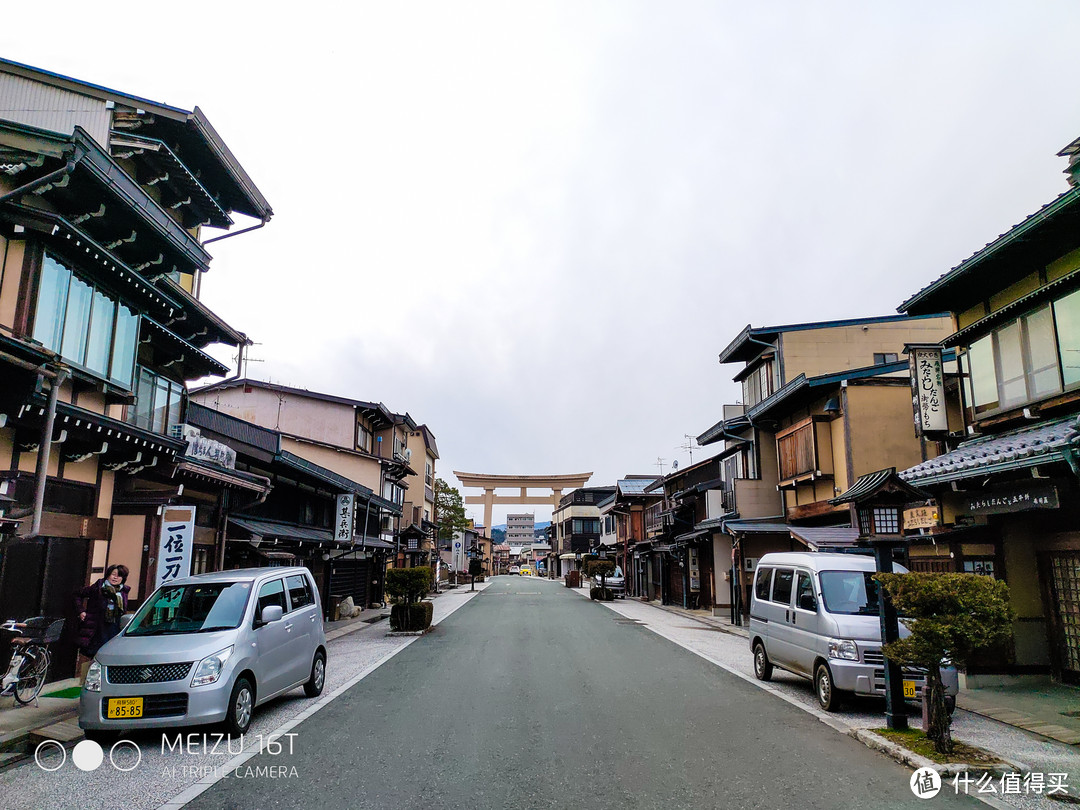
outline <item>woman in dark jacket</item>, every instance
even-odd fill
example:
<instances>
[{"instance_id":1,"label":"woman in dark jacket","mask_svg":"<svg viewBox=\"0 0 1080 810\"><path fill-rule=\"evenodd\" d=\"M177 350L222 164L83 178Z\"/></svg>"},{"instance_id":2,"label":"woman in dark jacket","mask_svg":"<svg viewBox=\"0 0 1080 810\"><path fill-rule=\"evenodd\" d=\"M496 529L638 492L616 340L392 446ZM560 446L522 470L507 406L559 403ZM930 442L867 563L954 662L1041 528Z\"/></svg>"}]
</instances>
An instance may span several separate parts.
<instances>
[{"instance_id":1,"label":"woman in dark jacket","mask_svg":"<svg viewBox=\"0 0 1080 810\"><path fill-rule=\"evenodd\" d=\"M106 570L104 578L78 591L75 598L76 610L80 623L76 642L81 653L91 660L106 642L119 633L121 616L127 610L127 597L131 587L124 584L130 571L125 565L111 565Z\"/></svg>"}]
</instances>

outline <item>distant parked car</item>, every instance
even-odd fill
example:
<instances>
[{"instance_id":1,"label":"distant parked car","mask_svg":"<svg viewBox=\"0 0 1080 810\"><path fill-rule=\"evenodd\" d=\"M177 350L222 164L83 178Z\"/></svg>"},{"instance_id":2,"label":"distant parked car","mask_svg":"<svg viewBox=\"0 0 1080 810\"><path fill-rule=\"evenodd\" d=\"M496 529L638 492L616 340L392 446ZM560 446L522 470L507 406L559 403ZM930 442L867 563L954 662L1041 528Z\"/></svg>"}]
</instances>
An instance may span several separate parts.
<instances>
[{"instance_id":1,"label":"distant parked car","mask_svg":"<svg viewBox=\"0 0 1080 810\"><path fill-rule=\"evenodd\" d=\"M521 566L519 572L520 576L535 576L534 571L530 567L526 566Z\"/></svg>"},{"instance_id":2,"label":"distant parked car","mask_svg":"<svg viewBox=\"0 0 1080 810\"><path fill-rule=\"evenodd\" d=\"M617 598L626 598L625 587L625 580L623 572L620 566L616 566L613 573L605 577L603 582L604 586L611 590ZM597 576L593 578L596 587L601 587L601 577Z\"/></svg>"},{"instance_id":3,"label":"distant parked car","mask_svg":"<svg viewBox=\"0 0 1080 810\"><path fill-rule=\"evenodd\" d=\"M511 575L520 575L520 567L517 565L510 565L508 573Z\"/></svg>"}]
</instances>

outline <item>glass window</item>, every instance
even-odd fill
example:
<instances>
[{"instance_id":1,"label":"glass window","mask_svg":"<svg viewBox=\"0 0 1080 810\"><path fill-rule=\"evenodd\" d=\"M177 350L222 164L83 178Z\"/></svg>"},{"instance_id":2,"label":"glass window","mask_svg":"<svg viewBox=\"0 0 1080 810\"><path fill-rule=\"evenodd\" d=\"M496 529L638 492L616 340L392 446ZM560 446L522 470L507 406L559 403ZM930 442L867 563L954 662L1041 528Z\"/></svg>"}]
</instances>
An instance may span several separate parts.
<instances>
[{"instance_id":1,"label":"glass window","mask_svg":"<svg viewBox=\"0 0 1080 810\"><path fill-rule=\"evenodd\" d=\"M59 351L71 273L67 268L57 262L51 256L45 255L39 287L34 320L33 339L51 351Z\"/></svg>"},{"instance_id":2,"label":"glass window","mask_svg":"<svg viewBox=\"0 0 1080 810\"><path fill-rule=\"evenodd\" d=\"M794 576L794 571L791 569L782 569L777 569L774 577L772 597L771 601L789 606L791 600Z\"/></svg>"},{"instance_id":3,"label":"glass window","mask_svg":"<svg viewBox=\"0 0 1080 810\"><path fill-rule=\"evenodd\" d=\"M755 586L755 595L760 600L768 600L770 592L772 569L759 567L757 571L757 576Z\"/></svg>"},{"instance_id":4,"label":"glass window","mask_svg":"<svg viewBox=\"0 0 1080 810\"><path fill-rule=\"evenodd\" d=\"M90 285L73 275L69 286L67 307L64 322L64 331L60 353L66 359L80 365L86 365L84 361L93 291Z\"/></svg>"},{"instance_id":5,"label":"glass window","mask_svg":"<svg viewBox=\"0 0 1080 810\"><path fill-rule=\"evenodd\" d=\"M888 364L898 362L898 353L874 353L874 365Z\"/></svg>"},{"instance_id":6,"label":"glass window","mask_svg":"<svg viewBox=\"0 0 1080 810\"><path fill-rule=\"evenodd\" d=\"M1053 306L1057 330L1057 341L1064 386L1069 387L1080 382L1080 289L1055 302Z\"/></svg>"},{"instance_id":7,"label":"glass window","mask_svg":"<svg viewBox=\"0 0 1080 810\"><path fill-rule=\"evenodd\" d=\"M968 351L969 372L971 376L971 389L972 403L976 413L996 409L998 405L998 393L994 360L992 335L986 335L971 345Z\"/></svg>"},{"instance_id":8,"label":"glass window","mask_svg":"<svg viewBox=\"0 0 1080 810\"><path fill-rule=\"evenodd\" d=\"M1023 318L1028 359L1028 391L1031 398L1040 397L1061 391L1061 380L1059 371L1052 310L1048 305Z\"/></svg>"},{"instance_id":9,"label":"glass window","mask_svg":"<svg viewBox=\"0 0 1080 810\"><path fill-rule=\"evenodd\" d=\"M138 611L124 633L130 636L179 634L205 632L210 630L233 628L240 624L251 587L250 582L236 583L221 582L196 585L181 585L159 589Z\"/></svg>"},{"instance_id":10,"label":"glass window","mask_svg":"<svg viewBox=\"0 0 1080 810\"><path fill-rule=\"evenodd\" d=\"M971 390L972 404L976 414L1001 408L1013 407L1062 391L1062 374L1059 365L1059 345L1055 335L1054 316L1049 303L1034 311L1000 327L972 344L968 353L971 370Z\"/></svg>"},{"instance_id":11,"label":"glass window","mask_svg":"<svg viewBox=\"0 0 1080 810\"><path fill-rule=\"evenodd\" d=\"M262 585L259 591L256 618L260 618L263 610L268 606L279 605L284 613L287 609L283 583L281 579L276 579Z\"/></svg>"},{"instance_id":12,"label":"glass window","mask_svg":"<svg viewBox=\"0 0 1080 810\"><path fill-rule=\"evenodd\" d=\"M109 370L108 366L110 357L110 345L112 341L115 310L116 306L113 300L99 290L95 290L93 294L89 336L85 364L87 368L103 376L107 375Z\"/></svg>"},{"instance_id":13,"label":"glass window","mask_svg":"<svg viewBox=\"0 0 1080 810\"><path fill-rule=\"evenodd\" d=\"M313 604L313 599L309 583L306 576L302 575L287 576L286 580L292 609L295 610Z\"/></svg>"},{"instance_id":14,"label":"glass window","mask_svg":"<svg viewBox=\"0 0 1080 810\"><path fill-rule=\"evenodd\" d=\"M110 377L127 388L131 388L138 334L139 318L130 308L123 304L119 304L117 308L117 316L110 368Z\"/></svg>"},{"instance_id":15,"label":"glass window","mask_svg":"<svg viewBox=\"0 0 1080 810\"><path fill-rule=\"evenodd\" d=\"M128 389L131 385L137 343L138 315L126 306L117 303L115 297L76 276L56 258L46 254L44 258L36 303L32 336L48 349L58 352L65 360L103 377L110 377Z\"/></svg>"},{"instance_id":16,"label":"glass window","mask_svg":"<svg viewBox=\"0 0 1080 810\"><path fill-rule=\"evenodd\" d=\"M814 602L814 594L811 576L807 571L799 571L797 576L796 597L795 605L801 609L812 611L816 611L816 606Z\"/></svg>"},{"instance_id":17,"label":"glass window","mask_svg":"<svg viewBox=\"0 0 1080 810\"><path fill-rule=\"evenodd\" d=\"M829 613L856 615L877 615L879 611L876 584L872 579L873 572L828 571L820 573L821 592L825 608Z\"/></svg>"},{"instance_id":18,"label":"glass window","mask_svg":"<svg viewBox=\"0 0 1080 810\"><path fill-rule=\"evenodd\" d=\"M167 420L169 393L170 386L168 379L157 377L153 397L153 408L152 421L150 429L159 433L164 433L167 426Z\"/></svg>"}]
</instances>

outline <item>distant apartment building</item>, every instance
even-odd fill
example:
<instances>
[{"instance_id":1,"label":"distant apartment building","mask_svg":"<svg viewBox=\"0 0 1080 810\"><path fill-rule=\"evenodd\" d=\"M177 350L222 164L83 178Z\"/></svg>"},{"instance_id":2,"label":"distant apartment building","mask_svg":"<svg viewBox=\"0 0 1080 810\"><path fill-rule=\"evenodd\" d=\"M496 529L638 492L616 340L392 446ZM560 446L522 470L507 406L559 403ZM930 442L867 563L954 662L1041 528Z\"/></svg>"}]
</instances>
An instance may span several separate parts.
<instances>
[{"instance_id":1,"label":"distant apartment building","mask_svg":"<svg viewBox=\"0 0 1080 810\"><path fill-rule=\"evenodd\" d=\"M508 514L507 519L506 543L514 547L527 545L532 543L534 539L535 519L535 513L526 513L522 514Z\"/></svg>"}]
</instances>

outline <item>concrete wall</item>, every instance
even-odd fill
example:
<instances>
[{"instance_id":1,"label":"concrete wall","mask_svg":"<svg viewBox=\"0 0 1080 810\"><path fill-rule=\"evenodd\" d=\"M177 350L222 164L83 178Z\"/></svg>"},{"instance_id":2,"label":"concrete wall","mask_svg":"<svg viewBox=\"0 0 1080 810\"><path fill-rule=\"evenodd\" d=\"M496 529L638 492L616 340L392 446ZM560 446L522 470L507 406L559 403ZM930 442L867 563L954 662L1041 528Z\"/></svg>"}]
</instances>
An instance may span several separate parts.
<instances>
[{"instance_id":1,"label":"concrete wall","mask_svg":"<svg viewBox=\"0 0 1080 810\"><path fill-rule=\"evenodd\" d=\"M903 471L922 462L921 441L915 436L914 427L911 389L905 386L853 385L846 388L846 412L843 420L848 426L854 478L889 466Z\"/></svg>"},{"instance_id":2,"label":"concrete wall","mask_svg":"<svg viewBox=\"0 0 1080 810\"><path fill-rule=\"evenodd\" d=\"M322 466L372 489L375 494L381 496L380 463L375 459L357 454L339 451L329 448L282 437L282 449Z\"/></svg>"},{"instance_id":3,"label":"concrete wall","mask_svg":"<svg viewBox=\"0 0 1080 810\"><path fill-rule=\"evenodd\" d=\"M951 316L937 317L893 322L811 329L783 333L779 338L783 362L783 382L789 382L803 372L809 377L874 365L874 353L895 353L902 358L904 343L936 343L954 331Z\"/></svg>"},{"instance_id":4,"label":"concrete wall","mask_svg":"<svg viewBox=\"0 0 1080 810\"><path fill-rule=\"evenodd\" d=\"M193 399L208 407L261 426L349 449L355 449L355 409L350 406L252 386L250 393L245 393L242 386L197 394Z\"/></svg>"}]
</instances>

